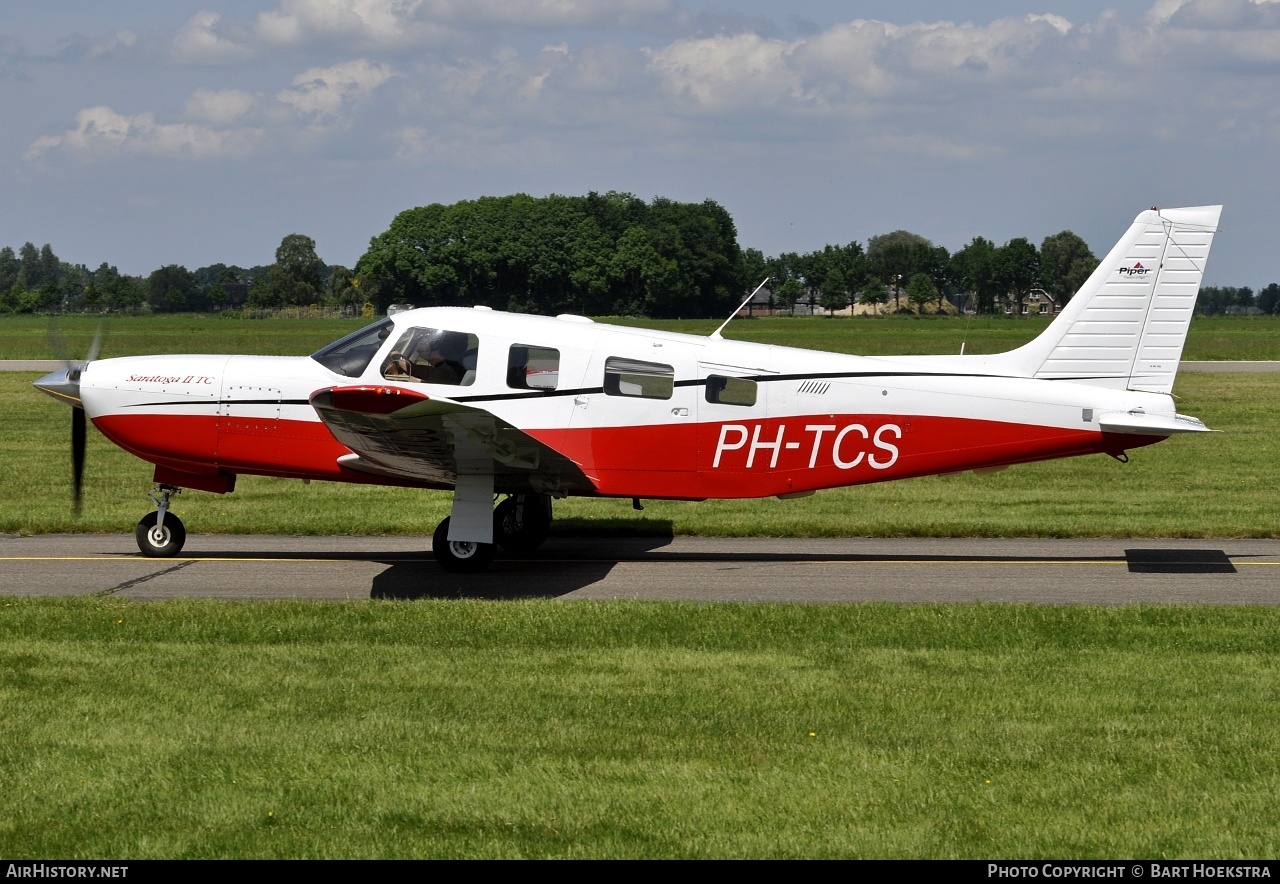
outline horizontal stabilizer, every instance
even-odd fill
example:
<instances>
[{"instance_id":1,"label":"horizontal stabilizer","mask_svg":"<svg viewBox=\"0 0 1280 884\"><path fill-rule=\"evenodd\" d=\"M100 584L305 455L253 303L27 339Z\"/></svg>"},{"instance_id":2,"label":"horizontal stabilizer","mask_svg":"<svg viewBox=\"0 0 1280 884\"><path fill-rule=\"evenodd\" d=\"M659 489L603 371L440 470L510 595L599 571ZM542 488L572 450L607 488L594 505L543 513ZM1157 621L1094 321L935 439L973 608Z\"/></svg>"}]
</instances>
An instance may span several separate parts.
<instances>
[{"instance_id":1,"label":"horizontal stabilizer","mask_svg":"<svg viewBox=\"0 0 1280 884\"><path fill-rule=\"evenodd\" d=\"M1139 411L1105 413L1099 416L1098 423L1103 432L1158 436L1165 437L1173 434L1193 432L1210 432L1203 422L1196 418L1179 414L1173 415L1149 414Z\"/></svg>"}]
</instances>

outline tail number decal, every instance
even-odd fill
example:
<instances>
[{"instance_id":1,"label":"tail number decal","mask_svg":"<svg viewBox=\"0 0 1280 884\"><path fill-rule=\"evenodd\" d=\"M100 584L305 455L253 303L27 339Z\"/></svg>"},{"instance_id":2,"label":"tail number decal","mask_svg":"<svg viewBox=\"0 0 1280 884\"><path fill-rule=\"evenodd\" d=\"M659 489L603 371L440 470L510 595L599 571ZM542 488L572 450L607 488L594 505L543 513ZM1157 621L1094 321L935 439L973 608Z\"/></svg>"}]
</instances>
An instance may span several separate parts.
<instances>
[{"instance_id":1,"label":"tail number decal","mask_svg":"<svg viewBox=\"0 0 1280 884\"><path fill-rule=\"evenodd\" d=\"M808 469L816 468L825 451L836 468L843 470L853 469L864 462L873 469L884 470L893 466L899 455L899 447L893 443L903 437L902 429L896 424L888 423L880 425L873 431L863 424L851 423L841 427L834 424L806 424L800 441L787 439L788 425L783 423L778 425L772 439L762 433L769 433L760 423L751 428L745 425L722 424L712 466L714 470L720 468L726 452L746 451L745 467L750 470L768 459L768 468L776 470L781 452L808 450Z\"/></svg>"}]
</instances>

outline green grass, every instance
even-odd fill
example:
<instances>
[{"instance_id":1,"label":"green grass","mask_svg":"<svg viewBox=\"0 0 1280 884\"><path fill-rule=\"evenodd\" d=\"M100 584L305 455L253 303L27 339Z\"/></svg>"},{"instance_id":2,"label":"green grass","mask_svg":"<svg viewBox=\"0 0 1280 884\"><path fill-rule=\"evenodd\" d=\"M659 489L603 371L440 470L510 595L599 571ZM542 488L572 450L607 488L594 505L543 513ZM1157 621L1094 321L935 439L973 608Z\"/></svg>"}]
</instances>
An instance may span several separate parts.
<instances>
[{"instance_id":1,"label":"green grass","mask_svg":"<svg viewBox=\"0 0 1280 884\"><path fill-rule=\"evenodd\" d=\"M632 511L629 501L573 499L556 503L555 531L570 534L612 532L750 536L1087 536L1273 537L1280 534L1280 408L1280 374L1181 374L1178 381L1179 410L1201 417L1220 434L1178 437L1133 452L1127 466L1102 455L1020 466L992 475L958 474L827 491L800 500L709 501L701 503L646 501L643 514ZM83 516L70 515L69 410L30 387L35 375L0 373L0 446L6 453L6 468L0 474L0 533L96 532L127 533L150 507L151 466L114 447L94 430L90 430ZM429 536L450 508L449 493L242 476L233 495L187 492L175 500L174 509L195 533L394 534Z\"/></svg>"},{"instance_id":2,"label":"green grass","mask_svg":"<svg viewBox=\"0 0 1280 884\"><path fill-rule=\"evenodd\" d=\"M368 324L373 320L253 320L225 317L215 314L179 314L173 315L100 317L77 315L61 316L54 323L46 316L0 316L0 359L33 359L82 358L89 350L98 330L102 328L100 358L168 353L228 353L252 355L307 355L349 332Z\"/></svg>"},{"instance_id":3,"label":"green grass","mask_svg":"<svg viewBox=\"0 0 1280 884\"><path fill-rule=\"evenodd\" d=\"M368 322L364 320L250 320L212 315L176 315L95 317L74 315L59 318L57 324L66 356L81 357L88 351L99 324L103 329L101 357L166 353L236 353L260 355L306 355ZM1012 349L1033 338L1048 322L1040 317L987 317L886 316L829 319L822 317L736 319L725 332L727 338L866 355L958 354L963 343L966 353L992 353ZM1195 317L1183 357L1189 360L1280 360L1280 316L1251 317ZM0 316L0 359L48 359L64 357L55 343L48 316ZM707 335L721 323L716 320L653 320L606 318L605 322Z\"/></svg>"},{"instance_id":4,"label":"green grass","mask_svg":"<svg viewBox=\"0 0 1280 884\"><path fill-rule=\"evenodd\" d=\"M6 599L0 614L0 852L8 858L291 857L1118 857L1265 858L1280 855L1273 805L1280 786L1280 609L969 606L816 606L558 602L134 603L112 599Z\"/></svg>"}]
</instances>

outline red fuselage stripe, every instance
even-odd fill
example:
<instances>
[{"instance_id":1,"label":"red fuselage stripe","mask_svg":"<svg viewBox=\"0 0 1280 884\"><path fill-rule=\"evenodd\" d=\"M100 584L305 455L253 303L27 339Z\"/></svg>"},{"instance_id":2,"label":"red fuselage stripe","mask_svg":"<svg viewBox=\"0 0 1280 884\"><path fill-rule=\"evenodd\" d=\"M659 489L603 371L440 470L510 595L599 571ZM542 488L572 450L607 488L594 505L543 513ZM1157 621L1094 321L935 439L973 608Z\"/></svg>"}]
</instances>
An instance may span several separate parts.
<instances>
[{"instance_id":1,"label":"red fuselage stripe","mask_svg":"<svg viewBox=\"0 0 1280 884\"><path fill-rule=\"evenodd\" d=\"M1159 441L1159 436L1111 436L1089 428L1070 429L947 417L825 414L749 421L526 431L578 463L602 495L682 499L761 497L1106 451L1113 453ZM338 466L337 458L350 453L320 422L193 415L115 414L97 417L93 423L112 441L147 461L191 473L223 472L364 483L401 484Z\"/></svg>"}]
</instances>

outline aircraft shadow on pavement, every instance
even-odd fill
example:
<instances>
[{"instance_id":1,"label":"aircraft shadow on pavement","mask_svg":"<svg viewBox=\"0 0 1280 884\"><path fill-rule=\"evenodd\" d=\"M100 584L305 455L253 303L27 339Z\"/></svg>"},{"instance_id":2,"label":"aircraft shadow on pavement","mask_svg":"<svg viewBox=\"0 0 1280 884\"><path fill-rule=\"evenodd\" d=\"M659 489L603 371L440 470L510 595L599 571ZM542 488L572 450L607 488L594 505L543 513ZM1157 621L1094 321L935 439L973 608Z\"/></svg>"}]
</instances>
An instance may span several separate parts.
<instances>
[{"instance_id":1,"label":"aircraft shadow on pavement","mask_svg":"<svg viewBox=\"0 0 1280 884\"><path fill-rule=\"evenodd\" d=\"M1133 573L1168 573L1181 574L1204 573L1237 573L1237 569L1224 551L1220 549L1126 549L1125 553L1129 571Z\"/></svg>"},{"instance_id":2,"label":"aircraft shadow on pavement","mask_svg":"<svg viewBox=\"0 0 1280 884\"><path fill-rule=\"evenodd\" d=\"M569 556L559 555L556 540L551 541L544 553L530 557L497 557L490 571L477 574L456 574L445 571L431 559L396 560L389 558L384 561L389 567L374 578L370 595L372 599L484 599L497 601L538 598L556 598L600 582L621 561L653 551L669 544L673 535L669 526L666 534L643 537L598 538L588 542L588 554L576 549Z\"/></svg>"}]
</instances>

